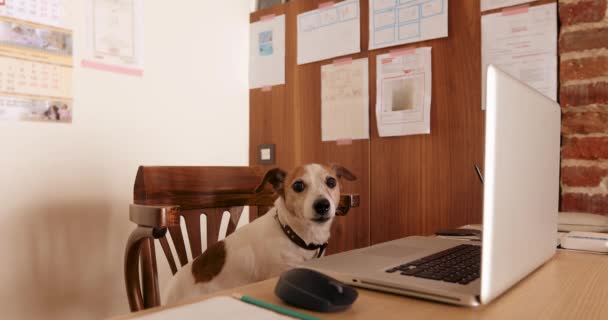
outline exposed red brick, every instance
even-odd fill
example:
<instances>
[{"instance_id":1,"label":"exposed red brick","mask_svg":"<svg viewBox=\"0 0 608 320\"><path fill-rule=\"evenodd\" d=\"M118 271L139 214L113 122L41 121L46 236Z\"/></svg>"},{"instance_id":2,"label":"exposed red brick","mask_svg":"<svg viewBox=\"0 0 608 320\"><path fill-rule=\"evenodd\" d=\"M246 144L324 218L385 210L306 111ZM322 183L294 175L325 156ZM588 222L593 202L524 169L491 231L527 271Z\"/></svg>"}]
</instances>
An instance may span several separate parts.
<instances>
[{"instance_id":1,"label":"exposed red brick","mask_svg":"<svg viewBox=\"0 0 608 320\"><path fill-rule=\"evenodd\" d=\"M562 134L579 134L602 133L608 133L608 113L598 112L567 112L562 115Z\"/></svg>"},{"instance_id":2,"label":"exposed red brick","mask_svg":"<svg viewBox=\"0 0 608 320\"><path fill-rule=\"evenodd\" d=\"M560 80L563 82L569 80L577 80L586 79L608 75L608 56L600 56L596 57L591 57L587 58L566 60L560 64Z\"/></svg>"},{"instance_id":3,"label":"exposed red brick","mask_svg":"<svg viewBox=\"0 0 608 320\"><path fill-rule=\"evenodd\" d=\"M560 92L560 102L562 107L579 106L594 104L608 104L608 82L596 82L596 83L568 86L562 86Z\"/></svg>"},{"instance_id":4,"label":"exposed red brick","mask_svg":"<svg viewBox=\"0 0 608 320\"><path fill-rule=\"evenodd\" d=\"M559 43L560 53L600 48L608 47L608 26L603 28L598 28L564 33L561 37Z\"/></svg>"},{"instance_id":5,"label":"exposed red brick","mask_svg":"<svg viewBox=\"0 0 608 320\"><path fill-rule=\"evenodd\" d=\"M567 186L576 187L597 187L601 182L604 178L608 176L608 169L604 169L597 167L578 167L565 167L561 169L561 179L563 184Z\"/></svg>"},{"instance_id":6,"label":"exposed red brick","mask_svg":"<svg viewBox=\"0 0 608 320\"><path fill-rule=\"evenodd\" d=\"M564 138L561 153L563 159L582 159L587 160L608 159L608 137L591 137L587 138Z\"/></svg>"},{"instance_id":7,"label":"exposed red brick","mask_svg":"<svg viewBox=\"0 0 608 320\"><path fill-rule=\"evenodd\" d=\"M568 193L562 195L561 202L561 211L570 212L584 212L608 215L608 195L592 195L580 194Z\"/></svg>"},{"instance_id":8,"label":"exposed red brick","mask_svg":"<svg viewBox=\"0 0 608 320\"><path fill-rule=\"evenodd\" d=\"M568 4L560 4L559 9L560 21L563 26L570 25L581 22L596 22L602 20L606 12L607 0L585 0L576 3Z\"/></svg>"}]
</instances>

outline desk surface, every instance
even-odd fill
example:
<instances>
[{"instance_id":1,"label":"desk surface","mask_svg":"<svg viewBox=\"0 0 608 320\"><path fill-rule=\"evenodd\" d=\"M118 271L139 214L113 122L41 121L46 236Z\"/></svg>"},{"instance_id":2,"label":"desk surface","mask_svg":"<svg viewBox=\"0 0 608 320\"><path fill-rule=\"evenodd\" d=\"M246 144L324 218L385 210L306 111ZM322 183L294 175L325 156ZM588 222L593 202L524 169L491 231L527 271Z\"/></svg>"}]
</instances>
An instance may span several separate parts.
<instances>
[{"instance_id":1,"label":"desk surface","mask_svg":"<svg viewBox=\"0 0 608 320\"><path fill-rule=\"evenodd\" d=\"M553 259L489 305L476 308L459 307L394 295L359 289L359 298L350 310L333 314L315 314L322 319L372 319L376 318L387 319L546 319L608 319L608 256L567 251L559 251ZM266 281L202 297L188 303L199 301L216 295L229 295L234 292L239 292L264 301L284 305L273 293L276 279L271 279ZM115 318L115 320L131 319L140 314L154 312L168 308L161 307Z\"/></svg>"}]
</instances>

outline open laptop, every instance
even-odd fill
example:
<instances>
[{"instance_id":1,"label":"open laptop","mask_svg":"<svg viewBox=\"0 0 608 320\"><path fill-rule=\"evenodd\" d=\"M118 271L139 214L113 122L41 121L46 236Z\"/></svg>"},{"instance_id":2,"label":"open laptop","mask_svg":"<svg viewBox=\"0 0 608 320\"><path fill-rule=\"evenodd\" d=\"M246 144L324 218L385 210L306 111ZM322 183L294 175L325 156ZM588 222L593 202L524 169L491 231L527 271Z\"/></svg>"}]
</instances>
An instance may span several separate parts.
<instances>
[{"instance_id":1,"label":"open laptop","mask_svg":"<svg viewBox=\"0 0 608 320\"><path fill-rule=\"evenodd\" d=\"M480 242L416 236L400 239L307 262L302 266L330 274L347 283L357 286L454 304L472 306L488 303L539 267L553 256L556 250L557 221L559 189L560 129L560 108L558 104L491 65L487 72L487 97L485 151L485 170L482 247ZM472 168L461 168L474 174Z\"/></svg>"}]
</instances>

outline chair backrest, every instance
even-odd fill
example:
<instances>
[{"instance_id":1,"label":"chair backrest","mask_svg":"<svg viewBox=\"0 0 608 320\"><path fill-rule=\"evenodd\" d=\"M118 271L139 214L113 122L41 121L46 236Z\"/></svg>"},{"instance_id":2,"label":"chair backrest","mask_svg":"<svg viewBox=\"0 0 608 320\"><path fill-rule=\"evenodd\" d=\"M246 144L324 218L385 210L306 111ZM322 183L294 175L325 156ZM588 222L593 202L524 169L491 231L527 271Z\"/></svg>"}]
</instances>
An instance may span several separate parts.
<instances>
[{"instance_id":1,"label":"chair backrest","mask_svg":"<svg viewBox=\"0 0 608 320\"><path fill-rule=\"evenodd\" d=\"M235 231L238 222L245 207L249 207L249 218L252 220L264 214L272 205L277 196L269 187L260 192L254 191L261 181L264 173L263 169L252 167L200 167L142 166L138 169L134 189L134 202L130 207L130 220L138 225L130 235L125 252L125 281L131 312L160 305L160 299L155 252L155 239L159 242L174 275L178 269L166 235L168 230L181 267L188 263L185 240L180 222L184 222L192 258L202 255L201 214L206 216L206 229L207 247L217 242L224 211L230 214L226 236ZM342 195L338 211L338 215L345 215L351 207L358 206L358 195Z\"/></svg>"}]
</instances>

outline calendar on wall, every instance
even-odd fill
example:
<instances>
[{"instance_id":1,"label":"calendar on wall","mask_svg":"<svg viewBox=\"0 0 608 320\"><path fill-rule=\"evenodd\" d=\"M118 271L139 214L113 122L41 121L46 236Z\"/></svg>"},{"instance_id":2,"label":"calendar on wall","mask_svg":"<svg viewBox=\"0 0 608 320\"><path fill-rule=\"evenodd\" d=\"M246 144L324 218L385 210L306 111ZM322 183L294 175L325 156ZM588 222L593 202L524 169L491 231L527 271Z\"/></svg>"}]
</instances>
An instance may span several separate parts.
<instances>
[{"instance_id":1,"label":"calendar on wall","mask_svg":"<svg viewBox=\"0 0 608 320\"><path fill-rule=\"evenodd\" d=\"M4 5L0 5L0 120L25 121L38 121L71 123L73 108L72 87L73 65L73 36L72 31L63 27L63 9L62 0L7 0Z\"/></svg>"}]
</instances>

